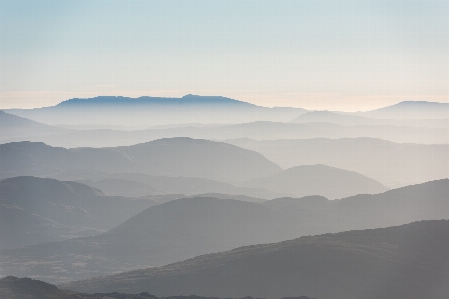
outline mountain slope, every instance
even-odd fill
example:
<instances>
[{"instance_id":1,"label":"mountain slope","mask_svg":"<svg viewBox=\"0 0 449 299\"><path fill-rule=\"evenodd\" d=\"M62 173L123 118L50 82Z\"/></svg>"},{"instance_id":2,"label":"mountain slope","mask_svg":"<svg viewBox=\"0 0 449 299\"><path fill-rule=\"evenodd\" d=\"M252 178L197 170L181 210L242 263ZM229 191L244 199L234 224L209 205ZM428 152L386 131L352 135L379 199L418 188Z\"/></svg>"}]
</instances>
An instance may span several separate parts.
<instances>
[{"instance_id":1,"label":"mountain slope","mask_svg":"<svg viewBox=\"0 0 449 299\"><path fill-rule=\"evenodd\" d=\"M189 138L172 138L156 140L151 142L127 147L121 147L111 148L109 149L131 159L131 164L135 172L145 172L146 169L158 169L160 175L199 177L228 179L237 180L264 175L266 173L270 174L280 170L280 167L268 160L259 153L242 149L225 143L216 142L205 140L197 140Z\"/></svg>"},{"instance_id":2,"label":"mountain slope","mask_svg":"<svg viewBox=\"0 0 449 299\"><path fill-rule=\"evenodd\" d=\"M449 179L444 179L390 190L383 193L371 195L369 194L361 194L337 200L327 200L323 197L319 196L308 196L300 198L280 198L266 201L262 203L265 207L282 208L308 210L335 217L334 219L340 219L331 225L341 230L363 229L399 225L415 221L426 220L430 220L449 219Z\"/></svg>"},{"instance_id":3,"label":"mountain slope","mask_svg":"<svg viewBox=\"0 0 449 299\"><path fill-rule=\"evenodd\" d=\"M449 219L449 180L441 180L393 190L374 195L359 195L339 200L330 200L317 196L302 198L276 199L259 204L226 199L209 198L201 196L194 198L184 198L149 208L133 217L106 233L100 235L32 246L14 250L0 251L0 275L30 276L34 277L45 276L48 281L61 282L115 273L138 268L164 265L203 254L228 250L239 246L281 241L303 236L357 229L377 228L403 224L420 220Z\"/></svg>"},{"instance_id":4,"label":"mountain slope","mask_svg":"<svg viewBox=\"0 0 449 299\"><path fill-rule=\"evenodd\" d=\"M314 123L325 122L337 124L342 125L381 125L379 124L388 125L395 124L395 121L386 122L388 121L381 120L365 117L355 115L345 114L340 114L336 112L326 111L311 111L304 114L300 115L296 118L290 121L290 123Z\"/></svg>"},{"instance_id":5,"label":"mountain slope","mask_svg":"<svg viewBox=\"0 0 449 299\"><path fill-rule=\"evenodd\" d=\"M71 182L63 182L51 179L45 179L33 177L16 177L0 181L0 232L0 249L9 248L14 248L44 242L56 241L76 237L97 234L119 224L132 216L156 203L150 200L141 200L118 197L106 197L101 191L82 184Z\"/></svg>"},{"instance_id":6,"label":"mountain slope","mask_svg":"<svg viewBox=\"0 0 449 299\"><path fill-rule=\"evenodd\" d=\"M162 139L126 147L106 148L82 148L68 149L51 147L42 143L22 142L4 144L0 145L0 178L22 175L53 176L66 170L92 170L106 172L138 172L146 174L176 176L189 176L225 180L242 180L271 174L281 170L279 166L270 161L257 152L247 150L225 143L187 138L172 138L170 139Z\"/></svg>"},{"instance_id":7,"label":"mountain slope","mask_svg":"<svg viewBox=\"0 0 449 299\"><path fill-rule=\"evenodd\" d=\"M89 180L83 180L79 181L79 182L101 190L107 195L118 196L126 196L135 197L153 195L160 195L165 193L160 190L154 188L147 184L127 179L111 178L106 178L95 181Z\"/></svg>"},{"instance_id":8,"label":"mountain slope","mask_svg":"<svg viewBox=\"0 0 449 299\"><path fill-rule=\"evenodd\" d=\"M283 195L265 189L237 187L228 183L220 182L203 178L181 177L174 177L147 175L140 173L109 173L85 170L69 170L50 177L60 180L67 180L79 182L101 190L107 195L116 196L149 196L157 194L183 194L189 196L207 193L217 193L233 195L243 195L267 199L272 199Z\"/></svg>"},{"instance_id":9,"label":"mountain slope","mask_svg":"<svg viewBox=\"0 0 449 299\"><path fill-rule=\"evenodd\" d=\"M286 240L303 235L336 230L331 226L335 217L302 210L292 211L288 209L272 209L259 204L229 199L222 199L201 196L170 201L163 204L151 207L126 221L106 233L99 235L31 246L20 249L0 251L0 275L32 276L45 276L48 281L67 281L151 266L159 266L203 254L231 249L239 246Z\"/></svg>"},{"instance_id":10,"label":"mountain slope","mask_svg":"<svg viewBox=\"0 0 449 299\"><path fill-rule=\"evenodd\" d=\"M315 138L317 139L259 141L248 139L227 140L226 142L259 152L272 161L284 168L290 168L298 165L323 164L333 167L354 171L374 179L391 188L395 188L449 177L449 160L447 159L449 151L449 145L445 144L401 144L378 139L366 138L355 138L333 139Z\"/></svg>"},{"instance_id":11,"label":"mountain slope","mask_svg":"<svg viewBox=\"0 0 449 299\"><path fill-rule=\"evenodd\" d=\"M68 130L44 124L11 114L5 112L0 110L0 123L1 133L0 140L16 139L20 138L25 139L29 137L47 136L49 135L60 134L68 131Z\"/></svg>"},{"instance_id":12,"label":"mountain slope","mask_svg":"<svg viewBox=\"0 0 449 299\"><path fill-rule=\"evenodd\" d=\"M0 127L3 129L26 129L30 130L35 129L45 129L49 130L53 129L57 129L57 128L24 118L11 114L5 112L1 110L0 111Z\"/></svg>"},{"instance_id":13,"label":"mountain slope","mask_svg":"<svg viewBox=\"0 0 449 299\"><path fill-rule=\"evenodd\" d=\"M315 195L313 196L307 196L299 198L286 197L271 199L273 200L264 201L262 204L266 206L275 207L299 207L305 209L319 210L323 209L330 204L327 198L320 196Z\"/></svg>"},{"instance_id":14,"label":"mountain slope","mask_svg":"<svg viewBox=\"0 0 449 299\"><path fill-rule=\"evenodd\" d=\"M300 115L296 118L290 121L290 123L314 123L325 122L348 126L365 125L370 126L374 125L381 126L393 126L410 127L433 128L449 128L449 118L423 119L425 118L416 119L398 118L400 119L377 118L369 117L369 115L363 116L359 115L359 113L348 113L325 111L311 111ZM397 115L392 114L392 117L396 117ZM409 117L416 116L412 114Z\"/></svg>"},{"instance_id":15,"label":"mountain slope","mask_svg":"<svg viewBox=\"0 0 449 299\"><path fill-rule=\"evenodd\" d=\"M271 298L294 295L300 293L323 299L376 299L380 298L439 299L447 298L449 287L447 283L449 276L449 238L449 221L424 221L390 228L347 232L306 237L280 243L245 247L226 252L201 256L182 262L162 267L141 270L66 284L61 288L92 292L111 290L135 292L150 288L157 296L167 296L175 294L199 294L204 296L237 297L246 294Z\"/></svg>"},{"instance_id":16,"label":"mountain slope","mask_svg":"<svg viewBox=\"0 0 449 299\"><path fill-rule=\"evenodd\" d=\"M398 125L341 125L333 123L314 122L310 123L290 123L263 121L235 124L229 124L196 126L186 125L164 128L156 128L140 130L118 130L106 129L84 130L68 130L59 134L30 136L4 139L0 139L2 143L16 141L33 141L44 142L50 145L74 148L75 147L104 147L127 146L133 145L163 138L185 137L198 139L221 140L240 138L251 138L257 140L295 139L324 138L360 138L364 137L375 138L403 143L423 143L428 144L449 143L449 127L444 125L443 121L442 127L426 125L422 126L415 122L402 122Z\"/></svg>"},{"instance_id":17,"label":"mountain slope","mask_svg":"<svg viewBox=\"0 0 449 299\"><path fill-rule=\"evenodd\" d=\"M377 118L404 119L434 119L449 118L449 103L430 102L424 101L405 101L393 105L362 113L358 113L360 115Z\"/></svg>"},{"instance_id":18,"label":"mountain slope","mask_svg":"<svg viewBox=\"0 0 449 299\"><path fill-rule=\"evenodd\" d=\"M244 186L256 188L265 188L272 191L289 193L297 197L302 197L310 195L320 195L332 199L341 198L359 194L372 194L384 192L389 189L374 180L357 173L324 165L304 165L287 169L267 177L263 177L244 182Z\"/></svg>"}]
</instances>

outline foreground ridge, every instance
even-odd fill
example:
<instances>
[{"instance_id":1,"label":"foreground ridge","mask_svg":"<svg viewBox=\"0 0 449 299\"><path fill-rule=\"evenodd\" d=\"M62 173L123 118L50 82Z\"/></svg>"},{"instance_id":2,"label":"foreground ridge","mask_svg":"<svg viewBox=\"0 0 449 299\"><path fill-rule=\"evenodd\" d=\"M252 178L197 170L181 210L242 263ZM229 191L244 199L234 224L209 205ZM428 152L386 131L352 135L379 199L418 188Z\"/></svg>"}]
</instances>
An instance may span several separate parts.
<instances>
[{"instance_id":1,"label":"foreground ridge","mask_svg":"<svg viewBox=\"0 0 449 299\"><path fill-rule=\"evenodd\" d=\"M114 298L119 299L220 299L215 297L205 297L192 295L188 296L174 296L159 298L146 292L142 292L139 294L125 294L116 292L108 293L84 294L72 291L58 289L56 286L39 280L34 280L30 278L18 278L11 275L0 280L0 298L5 299L56 299L110 299ZM284 299L312 299L306 296L301 296L297 297L281 298ZM240 299L264 299L262 298L254 298L249 296Z\"/></svg>"},{"instance_id":2,"label":"foreground ridge","mask_svg":"<svg viewBox=\"0 0 449 299\"><path fill-rule=\"evenodd\" d=\"M157 268L150 268L64 284L59 287L84 292L124 291L137 293L149 289L157 296L167 296L179 294L192 294L224 298L231 297L236 298L248 295L273 299L299 294L303 294L322 299L377 299L381 298L434 299L446 299L449 292L448 278L449 254L448 248L449 220L432 220L416 222L404 225L377 229L357 230L299 238L278 243L248 246L225 252L200 256L192 259Z\"/></svg>"}]
</instances>

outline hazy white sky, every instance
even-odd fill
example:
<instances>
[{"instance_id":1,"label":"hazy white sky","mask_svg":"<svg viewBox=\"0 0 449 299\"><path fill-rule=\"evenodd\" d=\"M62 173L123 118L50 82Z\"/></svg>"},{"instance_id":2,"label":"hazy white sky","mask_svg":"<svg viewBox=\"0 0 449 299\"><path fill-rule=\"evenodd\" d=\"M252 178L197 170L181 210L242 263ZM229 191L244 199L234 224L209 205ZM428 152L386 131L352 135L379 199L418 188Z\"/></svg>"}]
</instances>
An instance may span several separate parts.
<instances>
[{"instance_id":1,"label":"hazy white sky","mask_svg":"<svg viewBox=\"0 0 449 299\"><path fill-rule=\"evenodd\" d=\"M292 106L313 109L365 110L388 105L404 100L421 100L449 102L449 1L430 1L365 0L345 1L333 0L287 1L277 0L273 1L219 0L197 1L70 0L44 1L0 0L0 108L49 106L72 97L88 97L100 95L151 96L181 96L189 93L203 95L221 95L265 106Z\"/></svg>"}]
</instances>

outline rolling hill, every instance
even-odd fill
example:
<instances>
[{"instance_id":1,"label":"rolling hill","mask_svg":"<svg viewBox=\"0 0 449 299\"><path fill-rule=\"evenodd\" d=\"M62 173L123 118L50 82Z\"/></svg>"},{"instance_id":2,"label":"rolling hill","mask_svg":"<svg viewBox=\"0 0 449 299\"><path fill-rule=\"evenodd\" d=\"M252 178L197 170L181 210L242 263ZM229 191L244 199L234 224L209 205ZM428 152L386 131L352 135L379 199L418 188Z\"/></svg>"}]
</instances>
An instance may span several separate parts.
<instances>
[{"instance_id":1,"label":"rolling hill","mask_svg":"<svg viewBox=\"0 0 449 299\"><path fill-rule=\"evenodd\" d=\"M104 148L79 148L69 149L52 147L43 143L23 142L4 144L0 145L0 178L23 175L46 176L53 176L67 170L92 170L106 172L121 172L140 173L167 176L181 176L200 177L209 179L228 180L243 180L271 174L281 170L281 168L258 153L253 151L247 150L225 143L187 138L169 138L126 147Z\"/></svg>"},{"instance_id":2,"label":"rolling hill","mask_svg":"<svg viewBox=\"0 0 449 299\"><path fill-rule=\"evenodd\" d=\"M315 195L311 196L307 196L299 198L287 197L277 198L263 202L262 204L267 206L274 207L299 207L306 210L310 209L315 210L319 210L324 209L326 205L330 204L328 199L326 197Z\"/></svg>"},{"instance_id":3,"label":"rolling hill","mask_svg":"<svg viewBox=\"0 0 449 299\"><path fill-rule=\"evenodd\" d=\"M316 123L325 122L348 126L354 126L365 125L370 126L374 125L383 126L418 127L427 128L449 128L449 118L426 119L422 118L416 119L404 119L402 118L398 119L376 118L361 116L356 113L349 113L326 111L311 111L300 115L296 118L290 121L290 123Z\"/></svg>"},{"instance_id":4,"label":"rolling hill","mask_svg":"<svg viewBox=\"0 0 449 299\"><path fill-rule=\"evenodd\" d=\"M212 179L217 178L220 180L239 180L257 177L265 174L272 174L281 168L267 159L257 152L245 150L235 146L230 146L226 143L216 142L205 140L197 140L189 138L171 138L169 139L162 139L142 144L138 144L133 146L112 148L111 150L128 158L131 162L132 166L136 171L144 173L151 169L157 169L160 175L199 177Z\"/></svg>"},{"instance_id":5,"label":"rolling hill","mask_svg":"<svg viewBox=\"0 0 449 299\"><path fill-rule=\"evenodd\" d=\"M101 190L107 195L118 196L125 196L136 197L152 195L160 195L166 193L158 189L154 188L147 184L140 182L132 180L119 178L106 178L95 181L89 180L81 180L77 182L79 182Z\"/></svg>"},{"instance_id":6,"label":"rolling hill","mask_svg":"<svg viewBox=\"0 0 449 299\"><path fill-rule=\"evenodd\" d=\"M228 199L220 199L202 196L173 200L163 204L151 207L126 221L106 233L99 235L31 246L19 249L0 251L0 275L43 277L48 281L63 282L126 271L139 268L165 265L203 254L223 251L241 246L288 240L296 237L358 229L367 229L399 225L415 221L449 219L449 180L441 180L392 190L374 195L359 195L339 200L330 200L317 196L302 198L285 198L266 201L260 204Z\"/></svg>"},{"instance_id":7,"label":"rolling hill","mask_svg":"<svg viewBox=\"0 0 449 299\"><path fill-rule=\"evenodd\" d=\"M344 138L361 138L365 137L376 138L401 143L434 144L449 143L449 127L431 127L412 124L414 126L394 125L340 125L332 123L295 123L252 122L243 124L197 127L185 126L177 128L134 130L135 131L123 130L100 129L92 130L67 130L62 133L47 135L33 135L32 130L29 136L23 137L18 136L0 140L3 143L25 141L42 142L57 147L73 148L78 147L105 147L128 146L164 138L186 137L196 139L221 140L241 138L248 138L259 140L329 138L333 139Z\"/></svg>"},{"instance_id":8,"label":"rolling hill","mask_svg":"<svg viewBox=\"0 0 449 299\"><path fill-rule=\"evenodd\" d=\"M396 124L396 122L392 120L381 120L360 116L348 114L341 114L336 112L328 111L311 111L306 113L305 113L290 121L290 123L318 123L322 122L327 123L332 123L342 125L387 125Z\"/></svg>"},{"instance_id":9,"label":"rolling hill","mask_svg":"<svg viewBox=\"0 0 449 299\"><path fill-rule=\"evenodd\" d=\"M376 181L360 174L353 172L324 165L304 165L290 168L266 177L262 177L243 182L243 186L257 188L265 188L271 191L288 193L297 197L302 197L310 195L320 195L332 199L341 198L359 194L374 194L384 192L389 189Z\"/></svg>"},{"instance_id":10,"label":"rolling hill","mask_svg":"<svg viewBox=\"0 0 449 299\"><path fill-rule=\"evenodd\" d=\"M79 183L32 177L16 177L0 181L0 249L20 247L45 242L56 241L75 237L99 234L117 225L145 209L158 203L148 199L134 199L122 197L106 197L101 191Z\"/></svg>"},{"instance_id":11,"label":"rolling hill","mask_svg":"<svg viewBox=\"0 0 449 299\"><path fill-rule=\"evenodd\" d=\"M4 138L0 136L1 143L25 141L42 142L53 146L69 148L82 147L106 147L129 146L165 138L187 137L196 139L219 140L242 138L249 138L257 140L296 139L325 138L360 138L364 137L377 138L394 142L405 143L433 144L440 143L449 143L449 126L444 125L447 121L437 120L443 124L428 125L426 120L424 126L415 121L384 125L379 124L363 125L343 125L327 122L288 123L280 122L260 121L235 124L208 125L200 126L194 125L168 126L164 128L155 128L134 130L126 129L120 130L107 128L88 130L65 129L62 132L48 135L36 134L30 129L28 136L15 136Z\"/></svg>"},{"instance_id":12,"label":"rolling hill","mask_svg":"<svg viewBox=\"0 0 449 299\"><path fill-rule=\"evenodd\" d=\"M138 292L150 289L158 296L169 296L175 294L198 294L203 296L234 297L246 295L271 298L286 296L294 296L299 293L323 299L376 299L380 298L437 299L446 298L449 291L448 279L449 257L449 245L449 220L415 222L400 226L378 229L353 231L305 237L279 243L244 247L225 252L201 256L188 260L158 268L145 269L65 284L61 288L86 292L114 291Z\"/></svg>"},{"instance_id":13,"label":"rolling hill","mask_svg":"<svg viewBox=\"0 0 449 299\"><path fill-rule=\"evenodd\" d=\"M0 111L0 125L2 129L21 129L26 130L41 129L45 129L50 131L53 130L57 130L58 128L24 118L11 114L5 112L1 110Z\"/></svg>"},{"instance_id":14,"label":"rolling hill","mask_svg":"<svg viewBox=\"0 0 449 299\"><path fill-rule=\"evenodd\" d=\"M357 113L360 115L376 118L405 119L438 119L449 118L449 103L445 103L422 101L405 101L393 105L362 113Z\"/></svg>"},{"instance_id":15,"label":"rolling hill","mask_svg":"<svg viewBox=\"0 0 449 299\"><path fill-rule=\"evenodd\" d=\"M203 178L183 177L172 177L148 175L140 173L109 173L85 170L68 170L49 177L61 180L67 180L79 182L101 190L107 195L114 196L147 196L154 197L160 194L168 196L171 194L181 194L189 196L208 193L227 194L236 196L241 195L266 199L272 199L283 195L279 193L259 188L251 188L237 187L228 183Z\"/></svg>"},{"instance_id":16,"label":"rolling hill","mask_svg":"<svg viewBox=\"0 0 449 299\"><path fill-rule=\"evenodd\" d=\"M1 133L0 140L2 141L10 139L25 139L29 137L34 138L64 133L68 131L67 130L53 126L48 125L34 121L28 119L4 112L5 111L0 110L0 123Z\"/></svg>"},{"instance_id":17,"label":"rolling hill","mask_svg":"<svg viewBox=\"0 0 449 299\"><path fill-rule=\"evenodd\" d=\"M404 187L390 190L382 193L372 195L366 194L361 194L344 198L339 200L326 200L326 198L319 196L308 196L300 198L279 198L262 202L261 204L268 207L279 208L286 208L292 211L296 209L313 211L330 216L334 216L334 220L340 219L331 225L341 231L346 230L363 229L383 227L403 224L415 221L426 220L430 220L449 219L449 179L443 179Z\"/></svg>"},{"instance_id":18,"label":"rolling hill","mask_svg":"<svg viewBox=\"0 0 449 299\"><path fill-rule=\"evenodd\" d=\"M351 138L335 139L315 138L317 139L259 141L248 139L225 140L229 143L259 152L272 161L284 168L289 168L299 165L321 164L357 172L374 179L391 188L395 188L449 177L449 163L448 159L449 145L445 144L401 144L378 139L366 138Z\"/></svg>"},{"instance_id":19,"label":"rolling hill","mask_svg":"<svg viewBox=\"0 0 449 299\"><path fill-rule=\"evenodd\" d=\"M110 274L143 267L159 266L203 254L228 250L240 246L285 240L304 235L314 234L325 231L336 231L332 226L333 216L322 215L316 212L302 210L292 211L288 209L273 209L259 204L229 199L221 199L200 196L175 200L149 208L107 232L96 236L79 238L57 242L41 244L18 249L0 251L0 275L39 277L45 276L47 281L59 282Z\"/></svg>"}]
</instances>

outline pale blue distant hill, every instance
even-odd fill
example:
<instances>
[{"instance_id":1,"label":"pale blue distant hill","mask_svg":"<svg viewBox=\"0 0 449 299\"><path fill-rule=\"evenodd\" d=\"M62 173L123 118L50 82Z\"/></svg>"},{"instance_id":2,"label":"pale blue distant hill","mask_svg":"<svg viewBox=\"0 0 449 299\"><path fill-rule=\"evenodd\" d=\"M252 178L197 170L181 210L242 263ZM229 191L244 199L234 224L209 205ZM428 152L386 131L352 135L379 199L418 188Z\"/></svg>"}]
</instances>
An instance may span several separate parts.
<instances>
[{"instance_id":1,"label":"pale blue distant hill","mask_svg":"<svg viewBox=\"0 0 449 299\"><path fill-rule=\"evenodd\" d=\"M82 106L103 105L105 106L122 105L181 105L240 105L243 107L259 107L249 103L228 98L220 96L202 96L189 94L179 98L173 97L155 97L145 96L134 98L119 96L100 96L92 98L76 98L67 100L60 103L55 107L63 107Z\"/></svg>"},{"instance_id":2,"label":"pale blue distant hill","mask_svg":"<svg viewBox=\"0 0 449 299\"><path fill-rule=\"evenodd\" d=\"M86 99L76 98L63 101L55 106L31 109L10 109L6 111L12 114L48 124L81 125L147 126L197 123L202 124L239 123L257 121L269 121L286 122L308 111L301 108L279 107L268 108L220 96L202 96L189 94L179 98L173 97L168 98L143 96L136 98L117 96L100 96Z\"/></svg>"}]
</instances>

